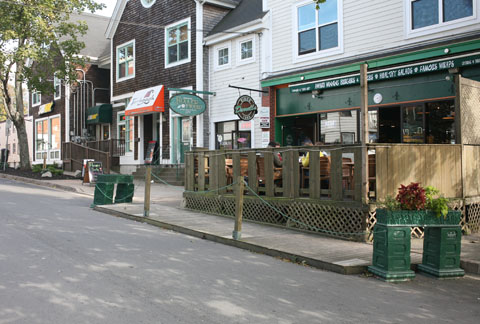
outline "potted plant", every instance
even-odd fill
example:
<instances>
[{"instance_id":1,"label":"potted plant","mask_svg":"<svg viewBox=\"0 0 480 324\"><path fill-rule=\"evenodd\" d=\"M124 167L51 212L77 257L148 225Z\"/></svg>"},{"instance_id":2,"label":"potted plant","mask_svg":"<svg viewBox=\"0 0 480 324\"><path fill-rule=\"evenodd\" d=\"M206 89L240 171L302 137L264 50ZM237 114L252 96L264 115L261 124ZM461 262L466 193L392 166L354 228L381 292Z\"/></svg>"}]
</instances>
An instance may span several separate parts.
<instances>
[{"instance_id":1,"label":"potted plant","mask_svg":"<svg viewBox=\"0 0 480 324\"><path fill-rule=\"evenodd\" d=\"M368 270L388 281L397 281L411 279L414 275L410 268L410 245L411 227L416 226L425 227L424 244L424 251L422 264L417 268L421 271L439 277L454 277L463 275L463 270L459 268L460 254L461 232L459 224L461 216L459 211L448 210L448 200L440 196L438 190L430 186L424 188L418 183L412 183L406 186L402 184L395 199L388 197L377 210L377 223L374 229L374 247L372 263Z\"/></svg>"}]
</instances>

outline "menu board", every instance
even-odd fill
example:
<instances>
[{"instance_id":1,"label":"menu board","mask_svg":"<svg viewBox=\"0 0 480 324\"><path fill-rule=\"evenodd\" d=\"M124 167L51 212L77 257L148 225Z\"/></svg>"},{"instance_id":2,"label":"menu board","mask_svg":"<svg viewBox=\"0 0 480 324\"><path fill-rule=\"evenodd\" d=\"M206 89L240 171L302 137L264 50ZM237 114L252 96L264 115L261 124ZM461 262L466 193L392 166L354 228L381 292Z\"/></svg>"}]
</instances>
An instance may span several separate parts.
<instances>
[{"instance_id":1,"label":"menu board","mask_svg":"<svg viewBox=\"0 0 480 324\"><path fill-rule=\"evenodd\" d=\"M155 141L149 141L145 157L145 164L152 164L152 163L154 159L155 151L157 142Z\"/></svg>"},{"instance_id":2,"label":"menu board","mask_svg":"<svg viewBox=\"0 0 480 324\"><path fill-rule=\"evenodd\" d=\"M96 183L98 175L100 174L104 174L103 169L102 162L96 161L88 161L87 164L87 171L85 172L84 179L84 183Z\"/></svg>"}]
</instances>

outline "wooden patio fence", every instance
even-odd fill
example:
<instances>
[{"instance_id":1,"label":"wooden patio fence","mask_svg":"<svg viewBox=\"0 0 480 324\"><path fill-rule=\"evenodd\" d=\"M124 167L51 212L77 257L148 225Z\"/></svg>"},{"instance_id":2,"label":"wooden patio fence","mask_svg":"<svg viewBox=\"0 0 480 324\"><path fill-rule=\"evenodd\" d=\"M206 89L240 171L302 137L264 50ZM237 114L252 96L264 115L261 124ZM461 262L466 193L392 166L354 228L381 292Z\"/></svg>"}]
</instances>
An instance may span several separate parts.
<instances>
[{"instance_id":1,"label":"wooden patio fence","mask_svg":"<svg viewBox=\"0 0 480 324\"><path fill-rule=\"evenodd\" d=\"M110 173L111 161L111 156L109 152L105 152L95 149L90 148L82 145L70 142L63 142L62 145L62 159L64 164L64 168L69 170L67 171L81 170L83 166L83 159L93 159L102 162L103 167L105 173Z\"/></svg>"}]
</instances>

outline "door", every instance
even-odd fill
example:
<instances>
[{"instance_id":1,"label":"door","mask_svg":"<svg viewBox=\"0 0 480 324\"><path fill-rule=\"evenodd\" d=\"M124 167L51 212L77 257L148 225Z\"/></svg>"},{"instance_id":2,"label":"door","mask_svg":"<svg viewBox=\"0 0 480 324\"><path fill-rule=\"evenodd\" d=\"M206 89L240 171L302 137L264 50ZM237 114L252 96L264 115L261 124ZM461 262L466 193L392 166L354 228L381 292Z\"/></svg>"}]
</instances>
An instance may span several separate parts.
<instances>
[{"instance_id":1,"label":"door","mask_svg":"<svg viewBox=\"0 0 480 324\"><path fill-rule=\"evenodd\" d=\"M379 108L378 113L378 143L401 143L401 138L400 115L400 106L393 107Z\"/></svg>"},{"instance_id":2,"label":"door","mask_svg":"<svg viewBox=\"0 0 480 324\"><path fill-rule=\"evenodd\" d=\"M172 150L173 154L172 159L173 164L185 163L184 162L185 153L191 149L192 131L193 126L191 117L183 117L179 116L173 118L173 133Z\"/></svg>"}]
</instances>

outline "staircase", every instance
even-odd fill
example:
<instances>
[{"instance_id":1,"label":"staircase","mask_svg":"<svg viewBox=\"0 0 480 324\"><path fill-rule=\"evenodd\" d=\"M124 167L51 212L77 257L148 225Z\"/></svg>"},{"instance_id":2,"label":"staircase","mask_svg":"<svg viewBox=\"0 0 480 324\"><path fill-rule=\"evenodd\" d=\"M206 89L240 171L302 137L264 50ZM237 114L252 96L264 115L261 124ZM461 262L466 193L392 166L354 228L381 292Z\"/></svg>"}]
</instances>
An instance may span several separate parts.
<instances>
[{"instance_id":1,"label":"staircase","mask_svg":"<svg viewBox=\"0 0 480 324\"><path fill-rule=\"evenodd\" d=\"M152 168L152 173L170 185L177 186L184 186L184 182L185 172L184 165L153 165ZM141 166L132 174L135 179L139 179L144 180L145 176L146 166ZM152 175L152 180L156 183L164 183L159 180Z\"/></svg>"}]
</instances>

